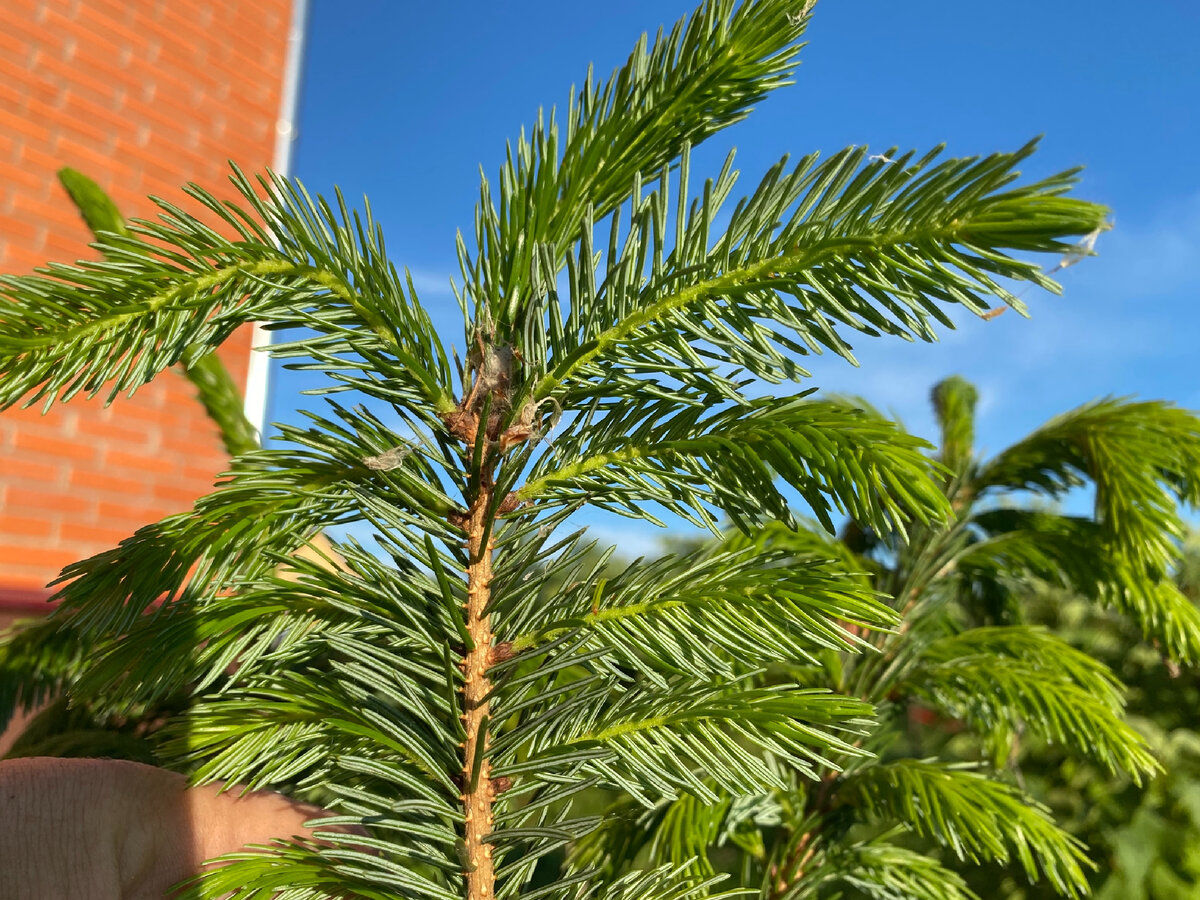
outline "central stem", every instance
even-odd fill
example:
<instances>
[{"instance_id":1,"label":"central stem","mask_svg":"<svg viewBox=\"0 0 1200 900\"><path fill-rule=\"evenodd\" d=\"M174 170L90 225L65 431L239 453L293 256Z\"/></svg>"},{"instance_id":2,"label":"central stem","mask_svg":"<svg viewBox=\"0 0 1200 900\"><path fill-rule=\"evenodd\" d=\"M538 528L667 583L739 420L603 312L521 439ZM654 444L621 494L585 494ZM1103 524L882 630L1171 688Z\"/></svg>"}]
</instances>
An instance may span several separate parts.
<instances>
[{"instance_id":1,"label":"central stem","mask_svg":"<svg viewBox=\"0 0 1200 900\"><path fill-rule=\"evenodd\" d=\"M473 645L464 657L463 717L466 734L464 748L462 777L465 832L464 836L467 900L491 900L494 896L495 873L491 846L485 842L493 823L493 791L490 776L490 764L486 757L489 738L487 724L489 705L487 698L491 688L487 673L491 660L493 637L489 617L484 613L490 597L493 547L487 517L493 489L485 480L470 507L467 528L469 558L465 623ZM477 756L481 761L476 768Z\"/></svg>"}]
</instances>

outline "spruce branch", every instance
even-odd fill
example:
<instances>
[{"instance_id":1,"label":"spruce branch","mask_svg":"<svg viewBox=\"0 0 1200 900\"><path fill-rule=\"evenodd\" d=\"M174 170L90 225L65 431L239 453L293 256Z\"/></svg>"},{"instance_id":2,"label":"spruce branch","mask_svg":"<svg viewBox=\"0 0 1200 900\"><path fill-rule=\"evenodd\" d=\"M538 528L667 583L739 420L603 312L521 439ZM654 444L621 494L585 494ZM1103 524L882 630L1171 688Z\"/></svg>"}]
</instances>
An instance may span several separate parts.
<instances>
[{"instance_id":1,"label":"spruce branch","mask_svg":"<svg viewBox=\"0 0 1200 900\"><path fill-rule=\"evenodd\" d=\"M1037 881L1041 870L1059 892L1069 897L1086 897L1087 883L1084 872L1089 863L1080 843L1056 828L1046 809L1022 796L1016 789L968 767L942 764L932 761L902 760L863 768L862 772L849 776L840 793L884 822L903 819L921 834L945 844L961 859L990 859L1005 862L1012 858L1019 861L1030 881Z\"/></svg>"},{"instance_id":2,"label":"spruce branch","mask_svg":"<svg viewBox=\"0 0 1200 900\"><path fill-rule=\"evenodd\" d=\"M255 449L259 446L259 437L256 429L245 415L242 396L225 366L215 354L204 354L202 345L194 345L178 365L196 389L200 400L209 416L218 429L227 452L232 456ZM95 238L101 241L103 233L110 232L121 237L129 237L131 233L123 216L112 200L96 182L74 169L64 168L58 171L59 180Z\"/></svg>"},{"instance_id":3,"label":"spruce branch","mask_svg":"<svg viewBox=\"0 0 1200 900\"><path fill-rule=\"evenodd\" d=\"M533 398L554 396L567 405L589 379L613 374L602 362L614 355L650 363L698 363L698 357L741 366L771 382L807 375L780 347L798 355L827 349L852 360L851 349L838 328L932 340L930 318L951 326L939 303L960 304L978 315L987 311L986 295L996 296L1020 310L1020 302L996 280L1002 276L1057 288L1036 266L1005 251L1062 251L1066 236L1088 233L1104 221L1106 209L1064 197L1076 174L1068 171L1037 183L1015 187L1016 167L1036 149L1033 142L1014 153L933 163L939 150L917 159L910 152L891 164L866 161L866 148L851 148L818 165L812 156L786 175L783 161L766 175L755 193L738 204L724 233L715 239L709 232L736 177L729 163L690 211L679 203L675 246L664 248L668 175L637 205L621 253L610 254L605 281L597 287L585 276L590 265L590 219L585 222L578 258L572 265L572 308L568 322L550 328L550 369L532 388ZM687 380L721 394L721 382L702 367ZM686 165L680 173L680 197L686 196ZM638 261L651 260L644 280Z\"/></svg>"}]
</instances>

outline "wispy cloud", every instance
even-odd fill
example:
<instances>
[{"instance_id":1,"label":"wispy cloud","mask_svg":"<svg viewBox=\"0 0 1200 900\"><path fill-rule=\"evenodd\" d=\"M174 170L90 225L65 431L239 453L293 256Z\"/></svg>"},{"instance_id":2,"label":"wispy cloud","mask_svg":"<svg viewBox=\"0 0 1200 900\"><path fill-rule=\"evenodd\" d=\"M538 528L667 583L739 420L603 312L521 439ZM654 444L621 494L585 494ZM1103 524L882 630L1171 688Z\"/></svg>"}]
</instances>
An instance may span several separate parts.
<instances>
[{"instance_id":1,"label":"wispy cloud","mask_svg":"<svg viewBox=\"0 0 1200 900\"><path fill-rule=\"evenodd\" d=\"M1200 257L1200 191L1175 200L1155 213L1146 223L1124 228L1118 219L1114 230L1104 235L1098 248L1101 258L1078 272L1081 284L1122 292L1147 299L1174 294L1180 290L1200 288L1200 271L1195 264Z\"/></svg>"},{"instance_id":2,"label":"wispy cloud","mask_svg":"<svg viewBox=\"0 0 1200 900\"><path fill-rule=\"evenodd\" d=\"M450 284L452 275L448 272L419 267L415 268L410 266L409 270L414 286L421 297L448 297L452 296Z\"/></svg>"},{"instance_id":3,"label":"wispy cloud","mask_svg":"<svg viewBox=\"0 0 1200 900\"><path fill-rule=\"evenodd\" d=\"M1033 317L1028 321L1011 312L987 322L958 314L959 329L943 333L935 344L909 344L892 339L858 338L854 347L862 367L857 370L832 357L809 361L815 384L827 390L860 394L881 409L897 414L911 431L933 437L933 418L928 399L929 389L937 380L957 372L979 387L980 442L997 450L1052 416L1101 395L1131 393L1174 400L1191 408L1200 405L1200 387L1179 378L1179 368L1195 356L1200 330L1193 324L1200 294L1200 192L1178 200L1137 226L1120 227L1099 237L1097 255L1061 273L1063 297L1032 290L1024 296Z\"/></svg>"}]
</instances>

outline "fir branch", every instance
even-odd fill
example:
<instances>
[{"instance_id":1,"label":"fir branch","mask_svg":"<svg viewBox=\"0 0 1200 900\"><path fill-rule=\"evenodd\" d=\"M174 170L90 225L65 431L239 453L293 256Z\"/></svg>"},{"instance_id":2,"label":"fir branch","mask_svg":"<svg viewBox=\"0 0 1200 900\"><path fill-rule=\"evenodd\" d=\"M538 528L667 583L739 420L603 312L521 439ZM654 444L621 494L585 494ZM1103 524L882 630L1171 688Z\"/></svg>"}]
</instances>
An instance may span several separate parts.
<instances>
[{"instance_id":1,"label":"fir branch","mask_svg":"<svg viewBox=\"0 0 1200 900\"><path fill-rule=\"evenodd\" d=\"M1159 768L1140 734L1120 717L1123 704L1111 671L1047 633L1018 627L976 629L934 641L922 653L918 662L896 689L900 694L911 693L949 715L965 719L968 724L986 729L1014 729L1021 725L1049 740L1079 749L1114 772L1123 771L1139 781Z\"/></svg>"},{"instance_id":2,"label":"fir branch","mask_svg":"<svg viewBox=\"0 0 1200 900\"><path fill-rule=\"evenodd\" d=\"M649 501L656 501L677 514L693 512L712 527L705 503L720 507L739 527L747 528L769 515L791 523L789 505L775 484L778 478L797 489L826 529L834 531L832 513L837 510L876 530L902 529L909 519L927 523L945 515L945 500L930 480L931 464L921 451L926 443L906 435L888 422L838 404L765 398L709 413L702 407L683 408L668 416L671 405L663 400L624 417L610 416L587 429L584 440L569 435L536 465L517 497L552 504L569 503L578 496L603 495L605 503L636 517Z\"/></svg>"},{"instance_id":3,"label":"fir branch","mask_svg":"<svg viewBox=\"0 0 1200 900\"><path fill-rule=\"evenodd\" d=\"M868 816L884 822L903 820L918 833L949 847L959 859L1007 861L1018 860L1030 881L1036 881L1043 873L1059 893L1071 897L1087 896L1088 886L1084 871L1089 863L1081 843L1057 828L1047 811L1014 788L970 768L929 761L901 760L864 767L848 777L839 795L860 806Z\"/></svg>"},{"instance_id":4,"label":"fir branch","mask_svg":"<svg viewBox=\"0 0 1200 900\"><path fill-rule=\"evenodd\" d=\"M961 304L979 315L988 310L987 294L1021 308L996 277L1016 278L1054 287L1036 266L1007 255L1005 251L1062 251L1064 237L1088 233L1104 222L1105 209L1062 197L1074 178L1070 171L1031 185L1011 187L1017 165L1034 151L1031 143L1015 153L946 161L931 167L937 151L914 161L910 153L893 163L867 162L865 148L852 148L815 167L811 157L785 177L782 163L767 174L756 193L738 204L723 235L713 245L709 230L735 178L729 165L690 213L679 208L680 232L669 257L662 250L666 181L638 205L624 249L609 260L606 282L596 289L583 275L591 264L588 239L583 242L572 280L572 312L567 325L551 327L552 367L531 390L535 399L555 396L566 406L581 383L599 376L609 356L690 361L685 344L704 342L703 357L744 367L769 381L805 375L776 345L800 354L827 348L853 359L837 327L933 340L928 318L951 324L937 303ZM648 276L642 278L639 260L652 259Z\"/></svg>"},{"instance_id":5,"label":"fir branch","mask_svg":"<svg viewBox=\"0 0 1200 900\"><path fill-rule=\"evenodd\" d=\"M820 896L823 889L844 885L874 900L979 900L959 874L946 868L929 856L888 842L889 834L879 839L830 849L803 876L779 895L779 900L808 900Z\"/></svg>"},{"instance_id":6,"label":"fir branch","mask_svg":"<svg viewBox=\"0 0 1200 900\"><path fill-rule=\"evenodd\" d=\"M530 277L540 248L547 248L550 278L561 268L564 256L586 212L600 218L621 206L639 176L668 166L687 148L745 117L770 90L787 83L800 48L796 43L808 24L807 10L799 2L745 2L735 7L733 0L708 0L690 16L679 20L667 35L660 31L651 47L643 35L627 62L602 86L594 83L591 69L577 94L573 88L565 117L565 133L561 133L553 115L539 118L527 139L523 132L500 174L497 211L485 180L476 214L477 262L460 250L465 278L477 303L488 306L491 317L502 329L512 323L514 333L520 333L523 307L539 284Z\"/></svg>"}]
</instances>

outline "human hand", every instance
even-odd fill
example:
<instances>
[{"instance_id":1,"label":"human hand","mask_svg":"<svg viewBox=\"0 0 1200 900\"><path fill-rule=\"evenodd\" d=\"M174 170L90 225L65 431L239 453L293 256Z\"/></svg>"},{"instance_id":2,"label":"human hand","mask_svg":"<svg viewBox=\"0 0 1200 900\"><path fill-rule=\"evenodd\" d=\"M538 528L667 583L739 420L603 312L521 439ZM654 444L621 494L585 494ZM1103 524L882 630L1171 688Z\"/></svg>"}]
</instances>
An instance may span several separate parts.
<instances>
[{"instance_id":1,"label":"human hand","mask_svg":"<svg viewBox=\"0 0 1200 900\"><path fill-rule=\"evenodd\" d=\"M217 785L189 788L183 776L163 769L122 760L33 758L0 761L0 900L164 900L171 886L200 871L205 860L252 845L296 837L310 839L314 835L302 823L330 813L271 792L256 792L240 798L235 790L219 794ZM356 829L334 826L327 830L352 832Z\"/></svg>"}]
</instances>

